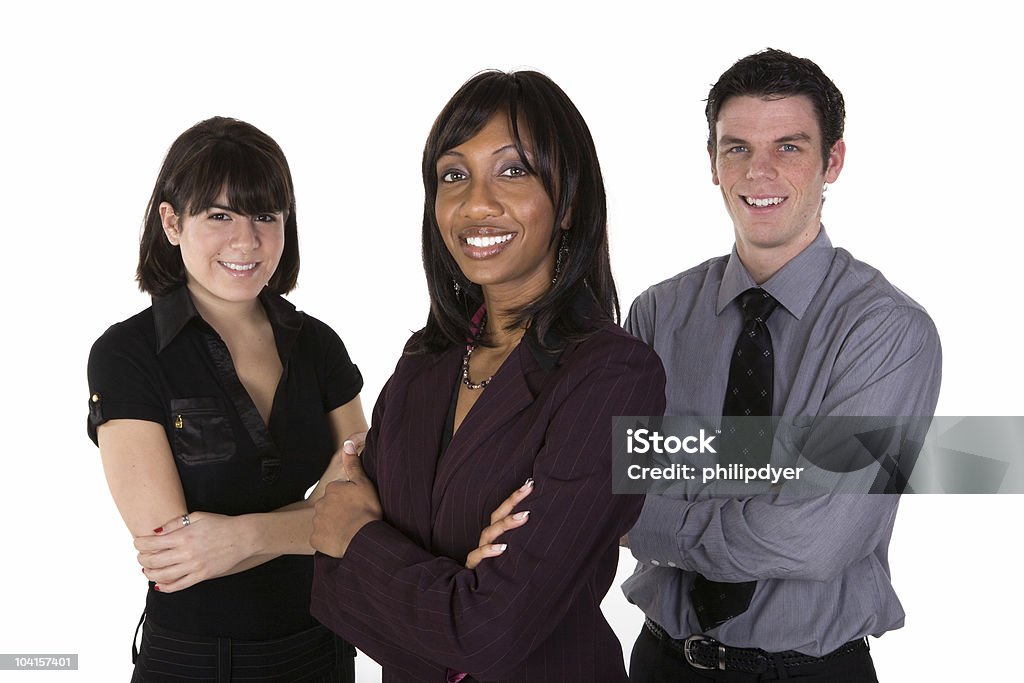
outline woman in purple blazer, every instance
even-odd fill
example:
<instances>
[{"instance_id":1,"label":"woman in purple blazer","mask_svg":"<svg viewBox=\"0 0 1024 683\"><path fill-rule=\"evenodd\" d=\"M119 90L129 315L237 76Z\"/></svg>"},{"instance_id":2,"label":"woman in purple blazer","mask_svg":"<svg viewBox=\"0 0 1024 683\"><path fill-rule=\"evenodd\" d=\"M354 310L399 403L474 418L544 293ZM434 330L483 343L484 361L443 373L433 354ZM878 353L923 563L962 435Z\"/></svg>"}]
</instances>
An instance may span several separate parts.
<instances>
[{"instance_id":1,"label":"woman in purple blazer","mask_svg":"<svg viewBox=\"0 0 1024 683\"><path fill-rule=\"evenodd\" d=\"M616 574L619 539L639 516L642 498L612 494L611 417L663 413L665 373L652 350L617 327L618 303L609 263L604 185L590 132L577 109L558 86L540 73L519 73L484 72L469 80L442 110L429 135L422 158L425 195L422 246L431 304L426 326L413 336L376 405L362 458L346 455L347 481L333 482L317 507L312 544L317 550L312 607L313 615L382 664L385 681L627 681L620 645L598 606ZM529 507L490 527L489 514L517 488ZM469 569L459 560L475 549L485 560Z\"/></svg>"}]
</instances>

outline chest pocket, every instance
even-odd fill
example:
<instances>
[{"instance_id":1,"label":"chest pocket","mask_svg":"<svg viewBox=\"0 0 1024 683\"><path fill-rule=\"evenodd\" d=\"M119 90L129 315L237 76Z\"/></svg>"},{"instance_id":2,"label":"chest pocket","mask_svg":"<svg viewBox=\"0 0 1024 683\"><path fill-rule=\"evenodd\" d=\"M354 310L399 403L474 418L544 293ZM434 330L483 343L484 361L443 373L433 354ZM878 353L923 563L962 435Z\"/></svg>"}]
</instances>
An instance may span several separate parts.
<instances>
[{"instance_id":1,"label":"chest pocket","mask_svg":"<svg viewBox=\"0 0 1024 683\"><path fill-rule=\"evenodd\" d=\"M196 465L217 463L229 460L237 452L230 421L225 412L223 400L216 398L185 398L171 400L172 446L175 457L185 465Z\"/></svg>"}]
</instances>

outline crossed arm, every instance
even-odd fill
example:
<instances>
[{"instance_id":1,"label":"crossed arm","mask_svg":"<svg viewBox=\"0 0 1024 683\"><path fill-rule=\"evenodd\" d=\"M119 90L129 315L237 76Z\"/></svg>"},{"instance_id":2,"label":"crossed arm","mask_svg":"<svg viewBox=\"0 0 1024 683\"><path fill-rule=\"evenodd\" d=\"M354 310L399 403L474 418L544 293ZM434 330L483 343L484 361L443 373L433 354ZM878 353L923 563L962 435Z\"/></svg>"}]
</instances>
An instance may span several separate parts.
<instances>
[{"instance_id":1,"label":"crossed arm","mask_svg":"<svg viewBox=\"0 0 1024 683\"><path fill-rule=\"evenodd\" d=\"M637 525L630 531L628 541L634 556L643 563L667 565L698 572L713 580L729 582L779 578L826 581L840 574L847 566L869 554L889 531L899 501L896 495L832 494L811 498L764 495L742 498L686 498L669 495L649 495ZM828 389L816 416L931 416L936 405L941 377L941 351L937 334L926 314L899 308L889 313L866 318L849 336L833 367Z\"/></svg>"},{"instance_id":2,"label":"crossed arm","mask_svg":"<svg viewBox=\"0 0 1024 683\"><path fill-rule=\"evenodd\" d=\"M115 504L133 537L143 571L161 593L182 590L202 581L243 571L285 554L313 554L309 539L312 527L313 503L322 496L327 484L343 475L340 447L344 440L367 430L360 401L357 397L328 413L337 450L319 482L307 499L271 512L231 516L187 510L183 490L163 427L156 423L143 420L114 419L100 426L97 433L104 470ZM191 524L183 527L181 517L187 513Z\"/></svg>"}]
</instances>

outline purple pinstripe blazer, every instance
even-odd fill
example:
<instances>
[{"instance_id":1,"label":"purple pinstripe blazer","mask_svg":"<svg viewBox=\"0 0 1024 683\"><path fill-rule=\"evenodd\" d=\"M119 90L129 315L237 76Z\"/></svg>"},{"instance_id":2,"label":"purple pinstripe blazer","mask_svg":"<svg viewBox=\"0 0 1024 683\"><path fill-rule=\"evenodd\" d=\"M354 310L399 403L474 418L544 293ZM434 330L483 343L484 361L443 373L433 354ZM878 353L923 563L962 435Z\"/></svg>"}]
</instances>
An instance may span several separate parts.
<instances>
[{"instance_id":1,"label":"purple pinstripe blazer","mask_svg":"<svg viewBox=\"0 0 1024 683\"><path fill-rule=\"evenodd\" d=\"M382 664L385 683L404 681L445 682L447 668L468 672L475 680L532 682L626 681L621 647L598 607L615 576L619 539L638 518L643 497L611 494L611 425L613 416L663 414L665 375L660 361L651 348L610 323L599 323L595 334L579 344L569 344L556 359L523 342L512 353L462 423L444 454L438 457L450 396L460 371L463 350L457 346L436 354L403 356L377 402L362 460L368 474L378 485L385 519L363 526L341 560L316 554L312 615ZM502 536L508 550L469 571L462 566L492 511L530 476L536 488L519 507L532 511L529 523Z\"/></svg>"}]
</instances>

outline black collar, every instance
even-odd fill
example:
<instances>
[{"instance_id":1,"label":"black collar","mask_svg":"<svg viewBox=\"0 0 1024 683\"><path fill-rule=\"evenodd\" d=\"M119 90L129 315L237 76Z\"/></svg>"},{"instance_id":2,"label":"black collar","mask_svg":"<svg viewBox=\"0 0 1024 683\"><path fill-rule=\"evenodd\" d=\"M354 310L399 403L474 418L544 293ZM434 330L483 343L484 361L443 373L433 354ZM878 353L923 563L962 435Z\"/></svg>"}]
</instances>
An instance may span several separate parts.
<instances>
[{"instance_id":1,"label":"black collar","mask_svg":"<svg viewBox=\"0 0 1024 683\"><path fill-rule=\"evenodd\" d=\"M158 354L172 342L193 319L202 319L186 286L181 286L165 296L153 298L153 310ZM279 296L264 289L259 296L278 340L279 349L286 340L285 346L290 347L290 341L294 339L301 327L302 317L293 304Z\"/></svg>"},{"instance_id":2,"label":"black collar","mask_svg":"<svg viewBox=\"0 0 1024 683\"><path fill-rule=\"evenodd\" d=\"M531 354L541 369L545 372L549 372L554 369L571 343L554 328L550 328L546 333L543 346L535 335L528 331L524 341ZM588 288L582 287L576 292L567 313L583 321L595 321L601 319L600 310L595 301L593 295Z\"/></svg>"}]
</instances>

